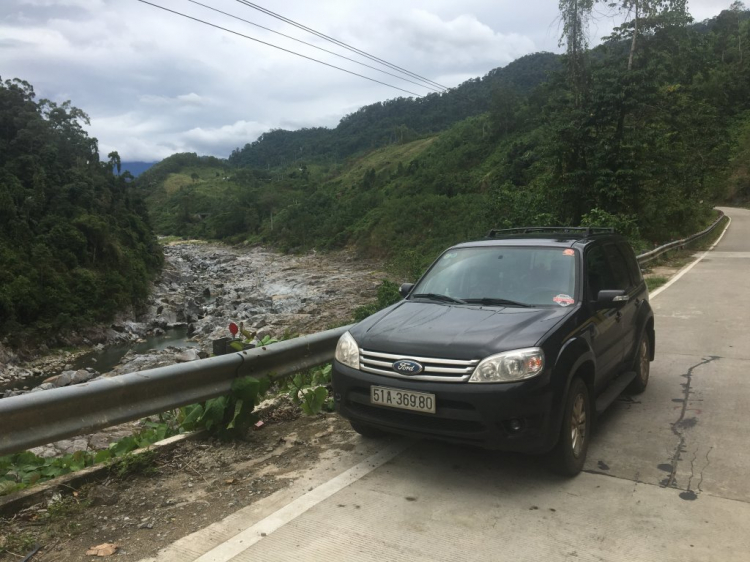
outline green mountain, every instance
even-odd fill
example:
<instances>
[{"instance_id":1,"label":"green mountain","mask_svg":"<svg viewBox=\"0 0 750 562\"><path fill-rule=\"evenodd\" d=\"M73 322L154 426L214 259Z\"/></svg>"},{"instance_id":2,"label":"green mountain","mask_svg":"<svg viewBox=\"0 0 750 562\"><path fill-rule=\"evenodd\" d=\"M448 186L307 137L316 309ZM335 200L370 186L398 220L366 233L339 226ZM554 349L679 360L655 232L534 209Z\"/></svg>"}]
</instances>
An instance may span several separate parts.
<instances>
[{"instance_id":1,"label":"green mountain","mask_svg":"<svg viewBox=\"0 0 750 562\"><path fill-rule=\"evenodd\" d=\"M522 95L528 94L552 73L560 69L560 57L551 53L536 53L522 57L502 68L495 69L482 78L469 80L445 94L433 93L420 98L398 98L369 105L343 118L335 129L321 128L309 128L296 131L274 130L264 134L256 141L234 151L229 158L231 166L263 168L281 166L303 158L322 158L332 160L340 160L355 153L441 131L466 118L486 112L490 109L493 92L502 87Z\"/></svg>"},{"instance_id":2,"label":"green mountain","mask_svg":"<svg viewBox=\"0 0 750 562\"><path fill-rule=\"evenodd\" d=\"M747 158L750 148L750 30L746 12L728 12L694 27L685 14L666 11L639 23L649 32L638 36L631 60L632 22L627 23L602 45L576 56L532 55L441 95L414 100L398 99L365 107L343 119L337 128L273 131L232 154L227 161L180 154L167 159L139 177L157 230L166 234L270 243L287 250L352 246L367 254L389 258L398 270L414 275L445 245L483 235L490 227L551 224L616 226L642 248L691 233L708 222L714 201L750 199Z\"/></svg>"},{"instance_id":3,"label":"green mountain","mask_svg":"<svg viewBox=\"0 0 750 562\"><path fill-rule=\"evenodd\" d=\"M121 163L116 152L110 153L108 163L100 163L96 139L89 138L80 125L88 122L87 115L67 102L61 105L44 100L37 102L31 84L18 80L0 82L0 335L9 334L16 344L31 335L37 338L84 323L107 320L124 307L137 307L148 295L149 280L162 264L162 254L151 229L144 202L134 189L130 174L119 175Z\"/></svg>"}]
</instances>

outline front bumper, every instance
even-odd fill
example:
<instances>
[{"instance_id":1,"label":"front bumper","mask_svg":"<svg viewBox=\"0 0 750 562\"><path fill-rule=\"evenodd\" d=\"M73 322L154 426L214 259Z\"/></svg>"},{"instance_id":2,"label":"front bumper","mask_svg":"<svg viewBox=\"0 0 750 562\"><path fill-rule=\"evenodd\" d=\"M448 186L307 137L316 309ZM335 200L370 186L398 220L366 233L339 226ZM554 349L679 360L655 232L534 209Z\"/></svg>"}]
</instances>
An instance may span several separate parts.
<instances>
[{"instance_id":1,"label":"front bumper","mask_svg":"<svg viewBox=\"0 0 750 562\"><path fill-rule=\"evenodd\" d=\"M429 437L451 442L471 444L490 449L535 453L547 452L555 445L559 432L559 424L554 423L559 402L554 396L547 372L536 378L516 383L490 384L414 381L367 373L347 367L334 360L332 373L335 402L338 411L343 417L391 432L411 436ZM370 404L370 387L374 385L430 393L436 396L436 414L428 414Z\"/></svg>"}]
</instances>

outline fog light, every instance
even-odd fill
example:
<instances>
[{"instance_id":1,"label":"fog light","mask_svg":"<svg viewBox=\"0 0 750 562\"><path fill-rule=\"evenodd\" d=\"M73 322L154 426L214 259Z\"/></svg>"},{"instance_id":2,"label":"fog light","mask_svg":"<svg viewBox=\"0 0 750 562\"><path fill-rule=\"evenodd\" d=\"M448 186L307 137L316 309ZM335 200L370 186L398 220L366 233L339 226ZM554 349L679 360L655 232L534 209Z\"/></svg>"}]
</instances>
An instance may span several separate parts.
<instances>
[{"instance_id":1,"label":"fog light","mask_svg":"<svg viewBox=\"0 0 750 562\"><path fill-rule=\"evenodd\" d=\"M511 430L511 431L516 432L520 431L522 429L523 425L522 421L518 419L513 419L509 421L509 426Z\"/></svg>"}]
</instances>

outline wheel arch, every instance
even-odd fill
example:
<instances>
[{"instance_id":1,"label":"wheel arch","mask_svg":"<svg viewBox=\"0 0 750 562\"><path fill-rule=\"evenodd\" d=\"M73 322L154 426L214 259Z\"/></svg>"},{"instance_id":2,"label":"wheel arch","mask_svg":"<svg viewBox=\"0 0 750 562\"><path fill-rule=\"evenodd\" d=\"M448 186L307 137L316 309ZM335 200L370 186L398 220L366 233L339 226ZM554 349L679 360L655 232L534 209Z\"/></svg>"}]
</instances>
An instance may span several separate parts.
<instances>
[{"instance_id":1,"label":"wheel arch","mask_svg":"<svg viewBox=\"0 0 750 562\"><path fill-rule=\"evenodd\" d=\"M563 411L571 383L576 376L580 376L588 388L590 393L591 404L595 399L595 385L596 359L589 342L579 337L570 340L563 345L558 356L555 367L555 379L558 381L556 387L558 399L556 403L557 407L553 417L555 435L559 436L559 431L562 423Z\"/></svg>"}]
</instances>

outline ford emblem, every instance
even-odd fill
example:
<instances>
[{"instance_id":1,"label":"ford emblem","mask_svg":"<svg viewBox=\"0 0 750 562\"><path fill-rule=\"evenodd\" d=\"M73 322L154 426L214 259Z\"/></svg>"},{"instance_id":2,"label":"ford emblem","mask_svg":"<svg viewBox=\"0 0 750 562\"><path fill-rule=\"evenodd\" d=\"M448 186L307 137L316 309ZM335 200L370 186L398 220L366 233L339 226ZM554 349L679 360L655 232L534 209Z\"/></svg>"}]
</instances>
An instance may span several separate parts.
<instances>
[{"instance_id":1,"label":"ford emblem","mask_svg":"<svg viewBox=\"0 0 750 562\"><path fill-rule=\"evenodd\" d=\"M394 371L400 374L409 375L415 375L423 372L424 368L421 364L415 361L404 359L396 361L391 365Z\"/></svg>"}]
</instances>

